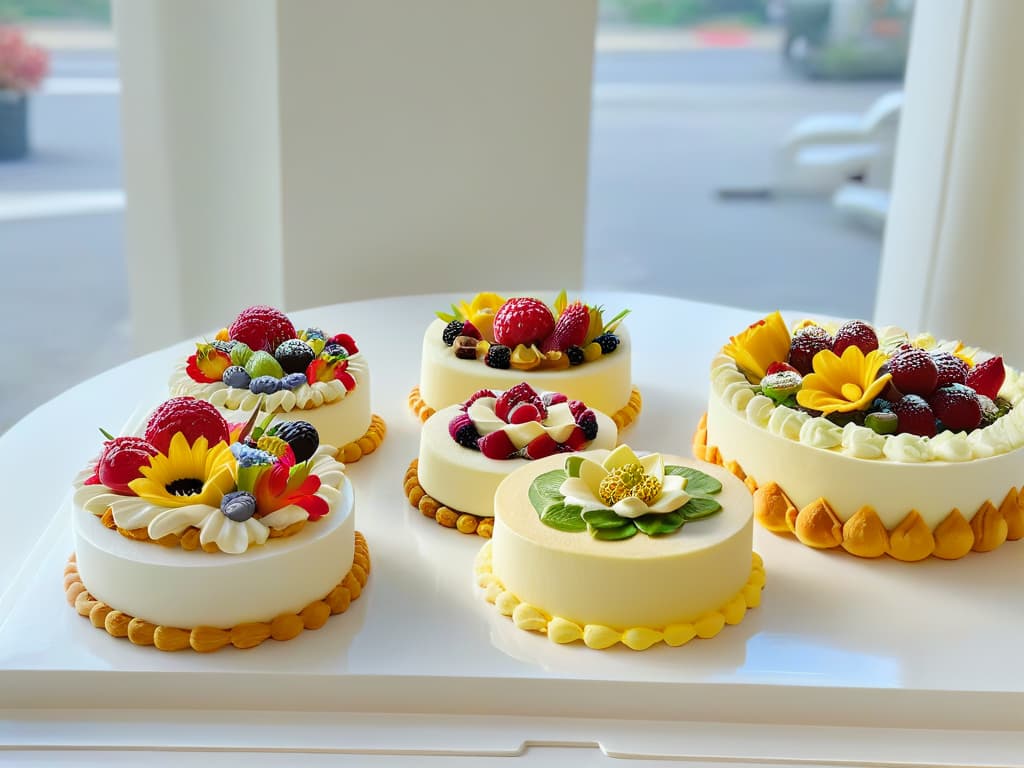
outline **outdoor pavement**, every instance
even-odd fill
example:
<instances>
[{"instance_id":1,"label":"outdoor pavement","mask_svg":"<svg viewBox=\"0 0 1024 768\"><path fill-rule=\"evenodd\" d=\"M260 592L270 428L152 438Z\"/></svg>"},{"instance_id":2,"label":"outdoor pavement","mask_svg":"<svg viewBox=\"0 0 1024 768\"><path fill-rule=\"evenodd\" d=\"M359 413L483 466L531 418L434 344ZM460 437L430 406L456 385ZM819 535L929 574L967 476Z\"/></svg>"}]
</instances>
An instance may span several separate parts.
<instances>
[{"instance_id":1,"label":"outdoor pavement","mask_svg":"<svg viewBox=\"0 0 1024 768\"><path fill-rule=\"evenodd\" d=\"M783 69L772 34L712 36L613 29L599 33L595 70L585 282L588 287L644 291L751 308L795 307L843 316L871 316L881 242L877 235L851 227L822 199L755 199L723 202L717 195L720 188L765 189L774 183L774 150L787 129L804 115L825 111L861 111L896 83L814 83L794 78ZM117 61L110 32L53 28L32 31L55 49L50 80L32 102L33 157L28 162L0 164L0 263L7 277L0 285L1 355L9 363L0 369L0 433L32 408L78 382L133 356L122 239L123 196L120 189Z\"/></svg>"}]
</instances>

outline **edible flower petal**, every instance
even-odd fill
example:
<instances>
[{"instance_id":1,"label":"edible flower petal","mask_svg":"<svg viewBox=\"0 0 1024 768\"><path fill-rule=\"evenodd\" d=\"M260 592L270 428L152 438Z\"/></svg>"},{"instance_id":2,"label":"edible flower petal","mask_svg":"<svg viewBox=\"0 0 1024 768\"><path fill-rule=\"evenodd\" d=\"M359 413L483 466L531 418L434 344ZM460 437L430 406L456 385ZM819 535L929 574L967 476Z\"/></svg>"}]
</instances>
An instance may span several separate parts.
<instances>
[{"instance_id":1,"label":"edible flower petal","mask_svg":"<svg viewBox=\"0 0 1024 768\"><path fill-rule=\"evenodd\" d=\"M173 436L167 454L158 454L150 458L150 465L139 468L143 477L131 481L128 486L139 497L162 507L181 507L196 504L218 506L224 494L235 488L236 462L226 442L219 442L210 449L206 437L199 437L191 446L180 431Z\"/></svg>"},{"instance_id":2,"label":"edible flower petal","mask_svg":"<svg viewBox=\"0 0 1024 768\"><path fill-rule=\"evenodd\" d=\"M780 313L777 311L751 325L739 335L731 337L730 342L723 347L723 352L734 360L740 369L746 373L753 383L759 382L766 374L767 367L773 362L786 360L789 354L790 342L790 335Z\"/></svg>"},{"instance_id":3,"label":"edible flower petal","mask_svg":"<svg viewBox=\"0 0 1024 768\"><path fill-rule=\"evenodd\" d=\"M801 390L797 394L797 401L800 406L827 414L838 412L843 413L867 409L871 404L885 389L891 378L891 374L877 375L888 358L882 351L874 350L865 355L858 347L851 345L844 350L841 357L826 349L817 353L813 359L813 372L804 377Z\"/></svg>"}]
</instances>

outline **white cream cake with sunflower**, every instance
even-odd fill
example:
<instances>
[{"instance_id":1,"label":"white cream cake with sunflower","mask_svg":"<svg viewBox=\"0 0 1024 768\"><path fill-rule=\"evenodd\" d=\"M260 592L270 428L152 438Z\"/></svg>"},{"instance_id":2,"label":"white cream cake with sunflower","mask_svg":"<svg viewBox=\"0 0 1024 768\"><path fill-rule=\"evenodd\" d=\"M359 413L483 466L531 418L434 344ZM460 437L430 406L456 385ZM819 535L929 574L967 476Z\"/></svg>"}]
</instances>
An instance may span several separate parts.
<instances>
[{"instance_id":1,"label":"white cream cake with sunflower","mask_svg":"<svg viewBox=\"0 0 1024 768\"><path fill-rule=\"evenodd\" d=\"M695 638L712 638L726 626L741 623L748 609L759 605L765 578L761 560L752 550L752 504L744 485L721 467L696 465L694 461L660 453L639 456L625 444L613 450L597 450L540 459L510 474L499 486L494 499L495 518L492 539L484 545L476 559L477 582L487 599L519 629L541 633L555 644L581 643L596 650L622 645L639 652L660 643L678 647Z\"/></svg>"},{"instance_id":2,"label":"white cream cake with sunflower","mask_svg":"<svg viewBox=\"0 0 1024 768\"><path fill-rule=\"evenodd\" d=\"M642 407L640 392L632 384L630 335L622 320L630 313L626 309L607 319L601 307L570 300L563 290L550 306L544 300L526 296L507 298L492 292L480 292L470 301L452 305L450 312L439 312L424 334L419 384L409 393L409 407L424 421L439 410L463 402L474 393L483 389L506 390L524 381L538 391L560 392L610 416L621 431L635 421Z\"/></svg>"},{"instance_id":3,"label":"white cream cake with sunflower","mask_svg":"<svg viewBox=\"0 0 1024 768\"><path fill-rule=\"evenodd\" d=\"M65 570L65 594L78 613L112 635L163 650L213 651L228 645L248 649L270 638L287 641L307 629L319 629L330 615L344 612L365 586L370 563L365 540L355 528L352 488L333 446L321 444L316 429L306 421L272 422L272 415L257 425L258 407L246 423L229 424L212 404L188 396L165 401L149 417L142 436L108 437L98 457L74 480L73 517L75 552Z\"/></svg>"},{"instance_id":4,"label":"white cream cake with sunflower","mask_svg":"<svg viewBox=\"0 0 1024 768\"><path fill-rule=\"evenodd\" d=\"M972 552L987 552L1024 535L1024 378L995 354L924 334L914 336L896 327L875 328L861 320L829 325L804 319L790 328L776 311L731 338L711 365L708 411L693 437L696 458L726 466L754 492L755 517L769 530L792 535L811 548L842 548L860 557L890 556L908 563L934 557L957 560Z\"/></svg>"}]
</instances>

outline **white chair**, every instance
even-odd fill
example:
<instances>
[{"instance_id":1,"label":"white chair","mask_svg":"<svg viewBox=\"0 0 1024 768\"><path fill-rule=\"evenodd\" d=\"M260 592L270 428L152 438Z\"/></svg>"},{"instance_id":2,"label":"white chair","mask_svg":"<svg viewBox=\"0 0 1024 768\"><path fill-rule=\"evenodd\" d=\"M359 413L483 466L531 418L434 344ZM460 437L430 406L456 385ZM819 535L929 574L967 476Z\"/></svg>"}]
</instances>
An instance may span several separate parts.
<instances>
[{"instance_id":1,"label":"white chair","mask_svg":"<svg viewBox=\"0 0 1024 768\"><path fill-rule=\"evenodd\" d=\"M853 180L860 181L881 189L887 188L891 179L892 161L903 97L902 91L894 91L881 96L864 114L822 114L809 117L799 122L788 134L781 147L779 161L779 190L791 194L832 194L841 186Z\"/></svg>"}]
</instances>

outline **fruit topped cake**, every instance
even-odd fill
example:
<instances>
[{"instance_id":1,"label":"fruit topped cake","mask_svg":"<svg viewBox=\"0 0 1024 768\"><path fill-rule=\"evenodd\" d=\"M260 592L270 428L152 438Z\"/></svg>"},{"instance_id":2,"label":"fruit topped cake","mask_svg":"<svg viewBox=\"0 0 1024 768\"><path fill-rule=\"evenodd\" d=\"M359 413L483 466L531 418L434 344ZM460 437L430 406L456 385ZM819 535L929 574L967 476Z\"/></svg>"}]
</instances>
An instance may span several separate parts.
<instances>
[{"instance_id":1,"label":"fruit topped cake","mask_svg":"<svg viewBox=\"0 0 1024 768\"><path fill-rule=\"evenodd\" d=\"M566 456L554 455L523 466L503 480L495 494L493 539L485 544L476 560L477 581L487 600L520 629L542 633L555 643L581 641L590 648L603 649L620 644L642 651L660 642L679 647L694 638L710 638L743 620L747 609L759 605L765 578L761 560L752 550L752 503L744 485L723 469L664 454L637 455L626 445L612 450L594 450Z\"/></svg>"},{"instance_id":2,"label":"fruit topped cake","mask_svg":"<svg viewBox=\"0 0 1024 768\"><path fill-rule=\"evenodd\" d=\"M621 430L634 422L642 406L639 391L632 386L630 338L622 319L629 313L625 309L606 321L602 308L577 301L569 302L564 290L551 305L532 297L504 298L494 293L480 293L470 302L452 306L450 313L438 312L438 318L428 326L423 341L420 382L409 395L410 408L425 421L437 410L460 403L481 389L506 390L523 380L539 391L558 391L610 416Z\"/></svg>"},{"instance_id":3,"label":"fruit topped cake","mask_svg":"<svg viewBox=\"0 0 1024 768\"><path fill-rule=\"evenodd\" d=\"M141 436L110 437L93 463L74 480L73 521L75 552L65 571L66 597L79 613L114 636L166 650L213 651L230 644L240 648L254 647L269 637L286 641L306 629L318 629L332 613L342 613L361 592L370 565L364 539L354 528L353 493L333 446L321 444L316 429L304 421L256 422L258 411L244 424L229 424L211 403L182 396L165 402L152 413Z\"/></svg>"},{"instance_id":4,"label":"fruit topped cake","mask_svg":"<svg viewBox=\"0 0 1024 768\"><path fill-rule=\"evenodd\" d=\"M197 343L195 352L177 366L169 382L172 396L190 396L209 401L230 421L260 405L264 411L280 420L298 418L313 424L326 442L339 447L339 459L350 463L377 449L386 432L383 420L371 412L369 368L353 337L345 333L329 335L317 327L297 331L286 315L270 306L258 305L243 310L229 326L220 330L213 341Z\"/></svg>"},{"instance_id":5,"label":"fruit topped cake","mask_svg":"<svg viewBox=\"0 0 1024 768\"><path fill-rule=\"evenodd\" d=\"M1024 378L997 355L926 334L914 336L894 327L875 328L858 320L835 326L804 320L790 330L777 311L732 338L712 364L708 411L694 438L696 457L726 465L754 491L756 517L769 530L792 533L803 543L816 548L840 547L865 558L886 554L906 562L933 556L950 560L972 551L985 552L1024 535Z\"/></svg>"},{"instance_id":6,"label":"fruit topped cake","mask_svg":"<svg viewBox=\"0 0 1024 768\"><path fill-rule=\"evenodd\" d=\"M521 382L504 391L482 389L462 403L444 408L428 418L421 432L419 458L410 465L405 477L405 490L411 504L442 525L486 537L490 536L493 524L493 505L495 492L502 479L522 465L556 454L571 454L581 450L615 447L617 440L617 429L611 418L578 400L570 400L562 393L538 392L526 382Z\"/></svg>"}]
</instances>

